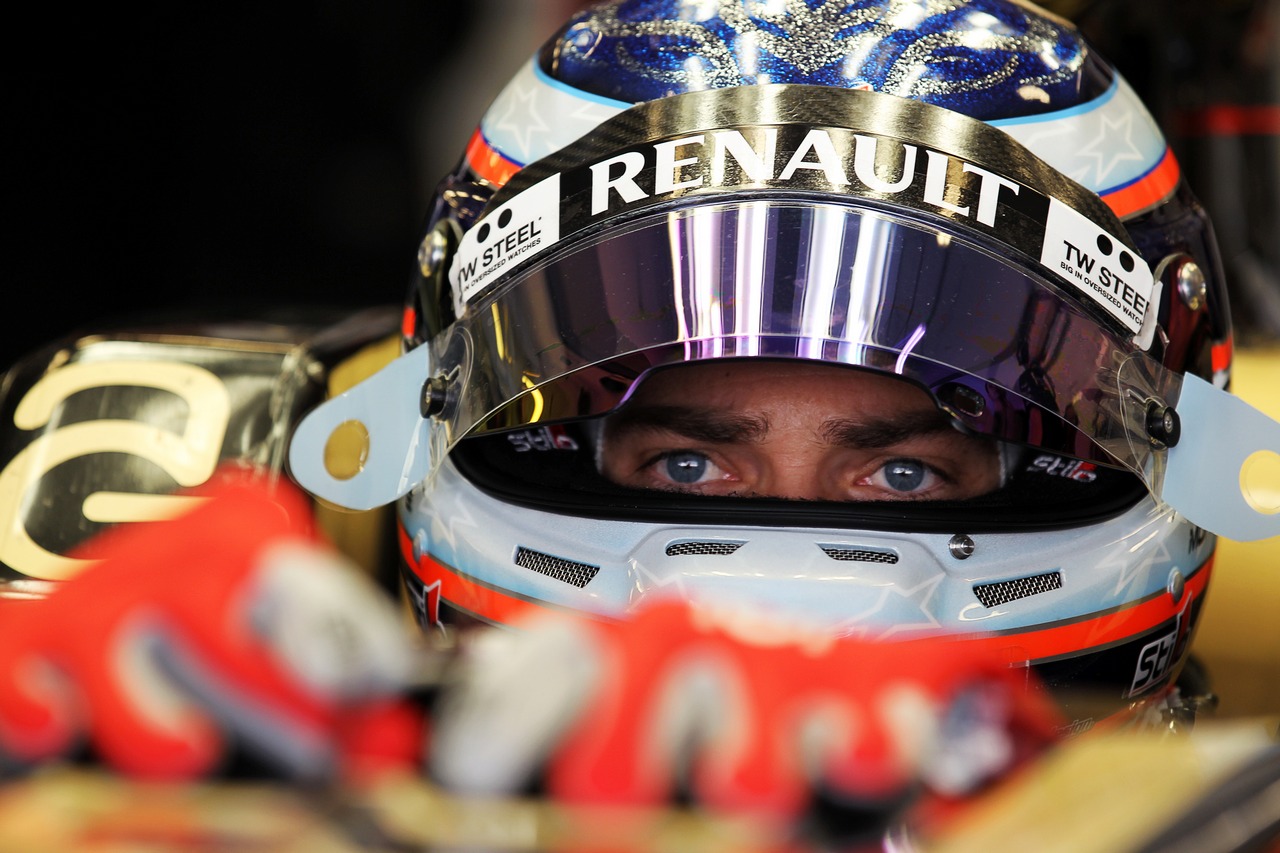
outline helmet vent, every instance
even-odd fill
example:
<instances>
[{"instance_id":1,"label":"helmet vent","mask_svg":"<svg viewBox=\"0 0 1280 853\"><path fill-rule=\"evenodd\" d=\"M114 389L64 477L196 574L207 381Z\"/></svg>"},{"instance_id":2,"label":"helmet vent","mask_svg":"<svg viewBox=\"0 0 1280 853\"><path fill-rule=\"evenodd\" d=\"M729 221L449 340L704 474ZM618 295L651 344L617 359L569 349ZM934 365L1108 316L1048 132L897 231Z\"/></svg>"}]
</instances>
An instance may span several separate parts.
<instances>
[{"instance_id":1,"label":"helmet vent","mask_svg":"<svg viewBox=\"0 0 1280 853\"><path fill-rule=\"evenodd\" d=\"M820 545L821 549L833 560L852 562L865 562L887 564L897 564L899 557L895 551L828 545Z\"/></svg>"},{"instance_id":2,"label":"helmet vent","mask_svg":"<svg viewBox=\"0 0 1280 853\"><path fill-rule=\"evenodd\" d=\"M1015 600L1062 588L1061 572L1055 571L1029 577L987 584L975 585L973 589L976 596L983 605L989 608Z\"/></svg>"},{"instance_id":3,"label":"helmet vent","mask_svg":"<svg viewBox=\"0 0 1280 853\"><path fill-rule=\"evenodd\" d=\"M666 556L727 556L732 554L742 546L744 542L728 541L680 541L670 543L665 550Z\"/></svg>"},{"instance_id":4,"label":"helmet vent","mask_svg":"<svg viewBox=\"0 0 1280 853\"><path fill-rule=\"evenodd\" d=\"M578 587L583 588L593 579L600 570L598 566L573 561L525 548L522 546L517 548L514 561L519 566Z\"/></svg>"}]
</instances>

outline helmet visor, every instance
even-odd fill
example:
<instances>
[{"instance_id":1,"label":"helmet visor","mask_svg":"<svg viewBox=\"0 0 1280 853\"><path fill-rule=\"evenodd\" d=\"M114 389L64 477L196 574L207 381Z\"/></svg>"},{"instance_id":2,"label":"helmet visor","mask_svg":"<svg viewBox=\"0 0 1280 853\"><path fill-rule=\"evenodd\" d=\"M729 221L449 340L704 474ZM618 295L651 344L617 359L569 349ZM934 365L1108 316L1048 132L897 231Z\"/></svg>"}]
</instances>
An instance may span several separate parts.
<instances>
[{"instance_id":1,"label":"helmet visor","mask_svg":"<svg viewBox=\"0 0 1280 853\"><path fill-rule=\"evenodd\" d=\"M449 418L452 441L468 434L602 414L618 406L645 372L655 367L714 358L804 359L869 368L903 377L923 387L965 428L979 434L1142 471L1152 447L1141 430L1149 400L1176 396L1178 380L1083 304L1025 264L935 224L859 205L780 197L688 206L645 217L561 251L472 304L439 354L465 352L468 375Z\"/></svg>"}]
</instances>

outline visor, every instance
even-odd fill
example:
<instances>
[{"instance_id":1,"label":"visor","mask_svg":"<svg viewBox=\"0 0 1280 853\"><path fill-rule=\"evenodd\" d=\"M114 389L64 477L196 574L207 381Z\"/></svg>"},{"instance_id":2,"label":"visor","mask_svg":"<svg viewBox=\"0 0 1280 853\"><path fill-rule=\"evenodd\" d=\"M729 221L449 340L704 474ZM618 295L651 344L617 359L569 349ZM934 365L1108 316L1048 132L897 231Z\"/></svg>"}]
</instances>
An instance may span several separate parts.
<instances>
[{"instance_id":1,"label":"visor","mask_svg":"<svg viewBox=\"0 0 1280 853\"><path fill-rule=\"evenodd\" d=\"M451 268L460 319L430 345L415 350L302 423L290 452L295 474L315 494L356 509L386 503L428 477L462 436L605 413L619 405L646 371L656 367L715 358L805 359L869 368L903 377L927 389L957 422L974 433L1129 469L1160 497L1181 421L1202 425L1230 395L1197 394L1194 413L1176 408L1185 380L1146 353L1154 323L1152 275L1092 194L1069 185L1005 137L976 148L1013 165L995 173L969 151L938 157L919 140L891 147L863 133L842 135L828 128L759 126L718 140L714 133L668 133L650 155L595 154L574 171L555 163L532 169L465 238ZM343 481L319 463L329 436L348 419L366 424L371 439L367 469ZM1226 522L1238 534L1274 535L1279 517L1251 509L1249 523ZM1248 420L1251 437L1240 445L1256 447L1258 420ZM1184 453L1184 472L1204 464ZM1202 491L1183 503L1208 506ZM928 105L888 98L914 110ZM1179 473L1177 489L1197 478ZM1248 505L1234 480L1235 503Z\"/></svg>"},{"instance_id":2,"label":"visor","mask_svg":"<svg viewBox=\"0 0 1280 853\"><path fill-rule=\"evenodd\" d=\"M926 389L971 432L1139 471L1148 465L1153 445L1130 440L1145 429L1147 403L1176 393L1178 377L1165 371L1045 280L964 238L877 211L802 200L772 199L696 206L642 218L541 264L485 300L456 325L448 349L469 352L469 373L445 417L453 437L602 414L620 404L636 380L653 367L713 358L795 358L871 368L907 378ZM1122 374L1130 385L1121 393Z\"/></svg>"}]
</instances>

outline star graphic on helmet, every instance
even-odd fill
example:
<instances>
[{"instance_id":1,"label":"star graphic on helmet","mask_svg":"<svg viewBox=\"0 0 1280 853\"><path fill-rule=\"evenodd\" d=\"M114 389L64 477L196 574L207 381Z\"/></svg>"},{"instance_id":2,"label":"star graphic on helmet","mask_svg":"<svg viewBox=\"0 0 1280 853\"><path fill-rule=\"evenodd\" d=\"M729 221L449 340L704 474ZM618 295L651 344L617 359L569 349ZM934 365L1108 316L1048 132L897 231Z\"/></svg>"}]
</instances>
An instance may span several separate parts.
<instances>
[{"instance_id":1,"label":"star graphic on helmet","mask_svg":"<svg viewBox=\"0 0 1280 853\"><path fill-rule=\"evenodd\" d=\"M1164 572L1175 565L1175 560L1169 550L1167 537L1161 535L1163 526L1167 523L1167 516L1163 513L1153 517L1151 521L1120 541L1110 553L1098 562L1097 568L1104 575L1114 569L1116 581L1111 594L1118 599L1128 598L1131 589L1152 577L1153 570L1163 584Z\"/></svg>"},{"instance_id":2,"label":"star graphic on helmet","mask_svg":"<svg viewBox=\"0 0 1280 853\"><path fill-rule=\"evenodd\" d=\"M512 85L505 89L489 113L492 118L492 129L502 132L503 138L514 143L518 150L503 152L525 165L533 159L536 137L548 135L550 128L542 114L539 96L540 89L532 77L513 80Z\"/></svg>"},{"instance_id":3,"label":"star graphic on helmet","mask_svg":"<svg viewBox=\"0 0 1280 853\"><path fill-rule=\"evenodd\" d=\"M838 634L872 639L883 639L893 636L937 629L942 623L934 616L931 601L944 577L941 573L926 578L916 585L908 587L898 584L882 587L876 597L860 612L845 619L837 627Z\"/></svg>"},{"instance_id":4,"label":"star graphic on helmet","mask_svg":"<svg viewBox=\"0 0 1280 853\"><path fill-rule=\"evenodd\" d=\"M1144 158L1133 138L1133 113L1127 113L1115 119L1103 114L1095 137L1078 149L1077 156L1082 169L1091 160L1090 166L1096 177L1091 186L1106 187L1105 181L1120 163L1133 161L1142 162Z\"/></svg>"}]
</instances>

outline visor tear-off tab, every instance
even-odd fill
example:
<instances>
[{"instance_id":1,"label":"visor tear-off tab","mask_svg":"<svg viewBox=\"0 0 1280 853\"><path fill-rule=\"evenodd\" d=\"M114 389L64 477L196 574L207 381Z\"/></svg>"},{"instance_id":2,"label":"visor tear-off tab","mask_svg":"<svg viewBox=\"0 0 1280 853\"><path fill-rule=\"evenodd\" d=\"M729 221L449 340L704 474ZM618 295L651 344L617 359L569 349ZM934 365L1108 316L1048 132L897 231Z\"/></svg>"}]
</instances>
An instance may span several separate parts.
<instances>
[{"instance_id":1,"label":"visor tear-off tab","mask_svg":"<svg viewBox=\"0 0 1280 853\"><path fill-rule=\"evenodd\" d=\"M1183 432L1177 446L1169 448L1161 498L1194 524L1232 540L1251 541L1280 535L1280 482L1252 483L1257 492L1264 492L1273 506L1255 507L1245 495L1246 463L1257 454L1280 455L1280 424L1244 401L1192 374L1186 374L1177 408Z\"/></svg>"},{"instance_id":2,"label":"visor tear-off tab","mask_svg":"<svg viewBox=\"0 0 1280 853\"><path fill-rule=\"evenodd\" d=\"M301 420L288 448L291 473L303 488L325 501L353 510L368 510L393 502L425 479L432 472L431 420L421 416L419 392L431 375L431 359L424 345L408 352L342 394L321 404ZM368 434L368 455L357 474L343 480L333 475L326 464L326 448L335 431L351 421L362 425Z\"/></svg>"}]
</instances>

